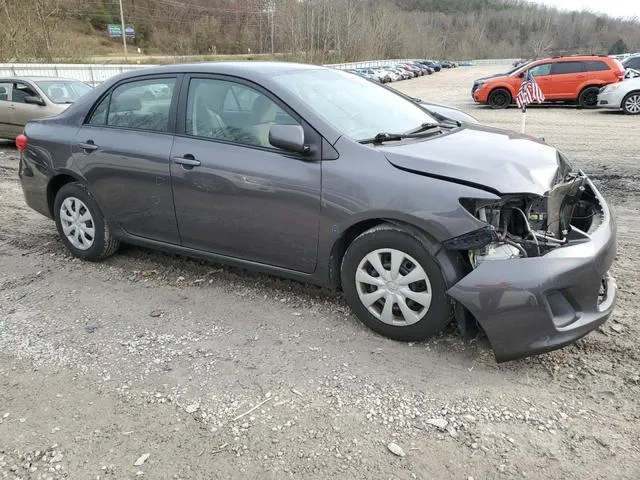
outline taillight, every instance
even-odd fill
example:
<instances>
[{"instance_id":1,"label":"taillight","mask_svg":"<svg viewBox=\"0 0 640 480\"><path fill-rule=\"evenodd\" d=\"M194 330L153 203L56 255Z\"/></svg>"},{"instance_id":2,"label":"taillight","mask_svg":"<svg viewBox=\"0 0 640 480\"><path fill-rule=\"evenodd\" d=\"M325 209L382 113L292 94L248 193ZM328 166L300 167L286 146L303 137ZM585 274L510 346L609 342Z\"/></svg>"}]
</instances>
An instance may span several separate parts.
<instances>
[{"instance_id":1,"label":"taillight","mask_svg":"<svg viewBox=\"0 0 640 480\"><path fill-rule=\"evenodd\" d=\"M28 143L28 139L26 135L22 134L21 134L16 137L15 141L16 147L20 152L23 152L27 147Z\"/></svg>"}]
</instances>

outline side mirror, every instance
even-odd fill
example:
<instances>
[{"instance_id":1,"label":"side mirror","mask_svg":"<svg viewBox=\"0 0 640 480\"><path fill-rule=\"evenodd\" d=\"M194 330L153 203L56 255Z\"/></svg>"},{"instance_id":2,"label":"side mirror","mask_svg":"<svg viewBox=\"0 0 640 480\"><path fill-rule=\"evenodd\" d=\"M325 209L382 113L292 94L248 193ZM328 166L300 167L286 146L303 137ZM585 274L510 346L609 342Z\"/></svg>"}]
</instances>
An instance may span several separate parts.
<instances>
[{"instance_id":1,"label":"side mirror","mask_svg":"<svg viewBox=\"0 0 640 480\"><path fill-rule=\"evenodd\" d=\"M45 102L39 97L35 96L25 96L24 98L24 102L28 104L33 104L43 106L45 106Z\"/></svg>"},{"instance_id":2,"label":"side mirror","mask_svg":"<svg viewBox=\"0 0 640 480\"><path fill-rule=\"evenodd\" d=\"M272 146L293 152L305 154L310 151L309 145L306 145L304 141L304 129L299 125L271 125L269 132L269 142Z\"/></svg>"},{"instance_id":3,"label":"side mirror","mask_svg":"<svg viewBox=\"0 0 640 480\"><path fill-rule=\"evenodd\" d=\"M518 75L519 78L524 78L525 74L524 72L520 72Z\"/></svg>"}]
</instances>

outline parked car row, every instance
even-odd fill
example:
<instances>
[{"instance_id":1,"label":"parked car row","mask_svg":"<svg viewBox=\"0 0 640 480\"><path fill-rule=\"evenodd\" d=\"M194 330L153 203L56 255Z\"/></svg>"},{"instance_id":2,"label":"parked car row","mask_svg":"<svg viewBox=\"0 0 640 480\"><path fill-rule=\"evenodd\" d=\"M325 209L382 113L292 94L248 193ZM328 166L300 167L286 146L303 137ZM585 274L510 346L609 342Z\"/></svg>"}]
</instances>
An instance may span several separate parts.
<instances>
[{"instance_id":1,"label":"parked car row","mask_svg":"<svg viewBox=\"0 0 640 480\"><path fill-rule=\"evenodd\" d=\"M458 66L456 62L444 61L441 62L432 60L415 60L389 65L355 69L346 69L349 72L380 83L386 83L409 79L425 75L430 75L444 68L454 68Z\"/></svg>"}]
</instances>

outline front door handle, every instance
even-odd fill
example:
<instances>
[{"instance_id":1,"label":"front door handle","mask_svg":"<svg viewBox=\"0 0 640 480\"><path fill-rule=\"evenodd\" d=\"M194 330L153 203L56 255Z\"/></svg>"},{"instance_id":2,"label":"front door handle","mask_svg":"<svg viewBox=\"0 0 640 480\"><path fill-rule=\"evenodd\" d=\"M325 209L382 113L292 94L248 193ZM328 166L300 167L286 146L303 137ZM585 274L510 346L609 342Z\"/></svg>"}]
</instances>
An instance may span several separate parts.
<instances>
[{"instance_id":1,"label":"front door handle","mask_svg":"<svg viewBox=\"0 0 640 480\"><path fill-rule=\"evenodd\" d=\"M182 166L186 168L188 167L192 168L196 166L200 166L201 162L194 157L193 155L188 154L186 155L173 157L173 161L177 164L184 165Z\"/></svg>"},{"instance_id":2,"label":"front door handle","mask_svg":"<svg viewBox=\"0 0 640 480\"><path fill-rule=\"evenodd\" d=\"M79 147L86 152L96 151L99 147L92 142L94 141L88 140L87 142L83 142L79 143Z\"/></svg>"}]
</instances>

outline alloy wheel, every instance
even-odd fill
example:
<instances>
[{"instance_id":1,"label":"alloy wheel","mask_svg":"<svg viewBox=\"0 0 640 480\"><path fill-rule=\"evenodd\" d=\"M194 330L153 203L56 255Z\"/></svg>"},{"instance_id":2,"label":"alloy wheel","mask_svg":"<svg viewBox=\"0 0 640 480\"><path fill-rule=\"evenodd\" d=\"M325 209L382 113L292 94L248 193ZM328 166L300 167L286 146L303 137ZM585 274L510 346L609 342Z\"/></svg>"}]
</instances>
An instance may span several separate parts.
<instances>
[{"instance_id":1,"label":"alloy wheel","mask_svg":"<svg viewBox=\"0 0 640 480\"><path fill-rule=\"evenodd\" d=\"M411 256L397 249L386 248L373 251L366 255L359 264L355 274L356 289L361 302L374 317L387 324L395 326L408 326L416 323L422 319L428 311L432 301L432 290L428 275L420 264Z\"/></svg>"},{"instance_id":2,"label":"alloy wheel","mask_svg":"<svg viewBox=\"0 0 640 480\"><path fill-rule=\"evenodd\" d=\"M93 218L88 208L82 201L75 197L68 197L61 203L59 214L63 232L71 244L76 248L80 250L87 250L93 245L95 237L95 227Z\"/></svg>"},{"instance_id":3,"label":"alloy wheel","mask_svg":"<svg viewBox=\"0 0 640 480\"><path fill-rule=\"evenodd\" d=\"M627 112L632 114L636 114L640 113L640 94L635 94L628 96L624 103L624 107Z\"/></svg>"}]
</instances>

